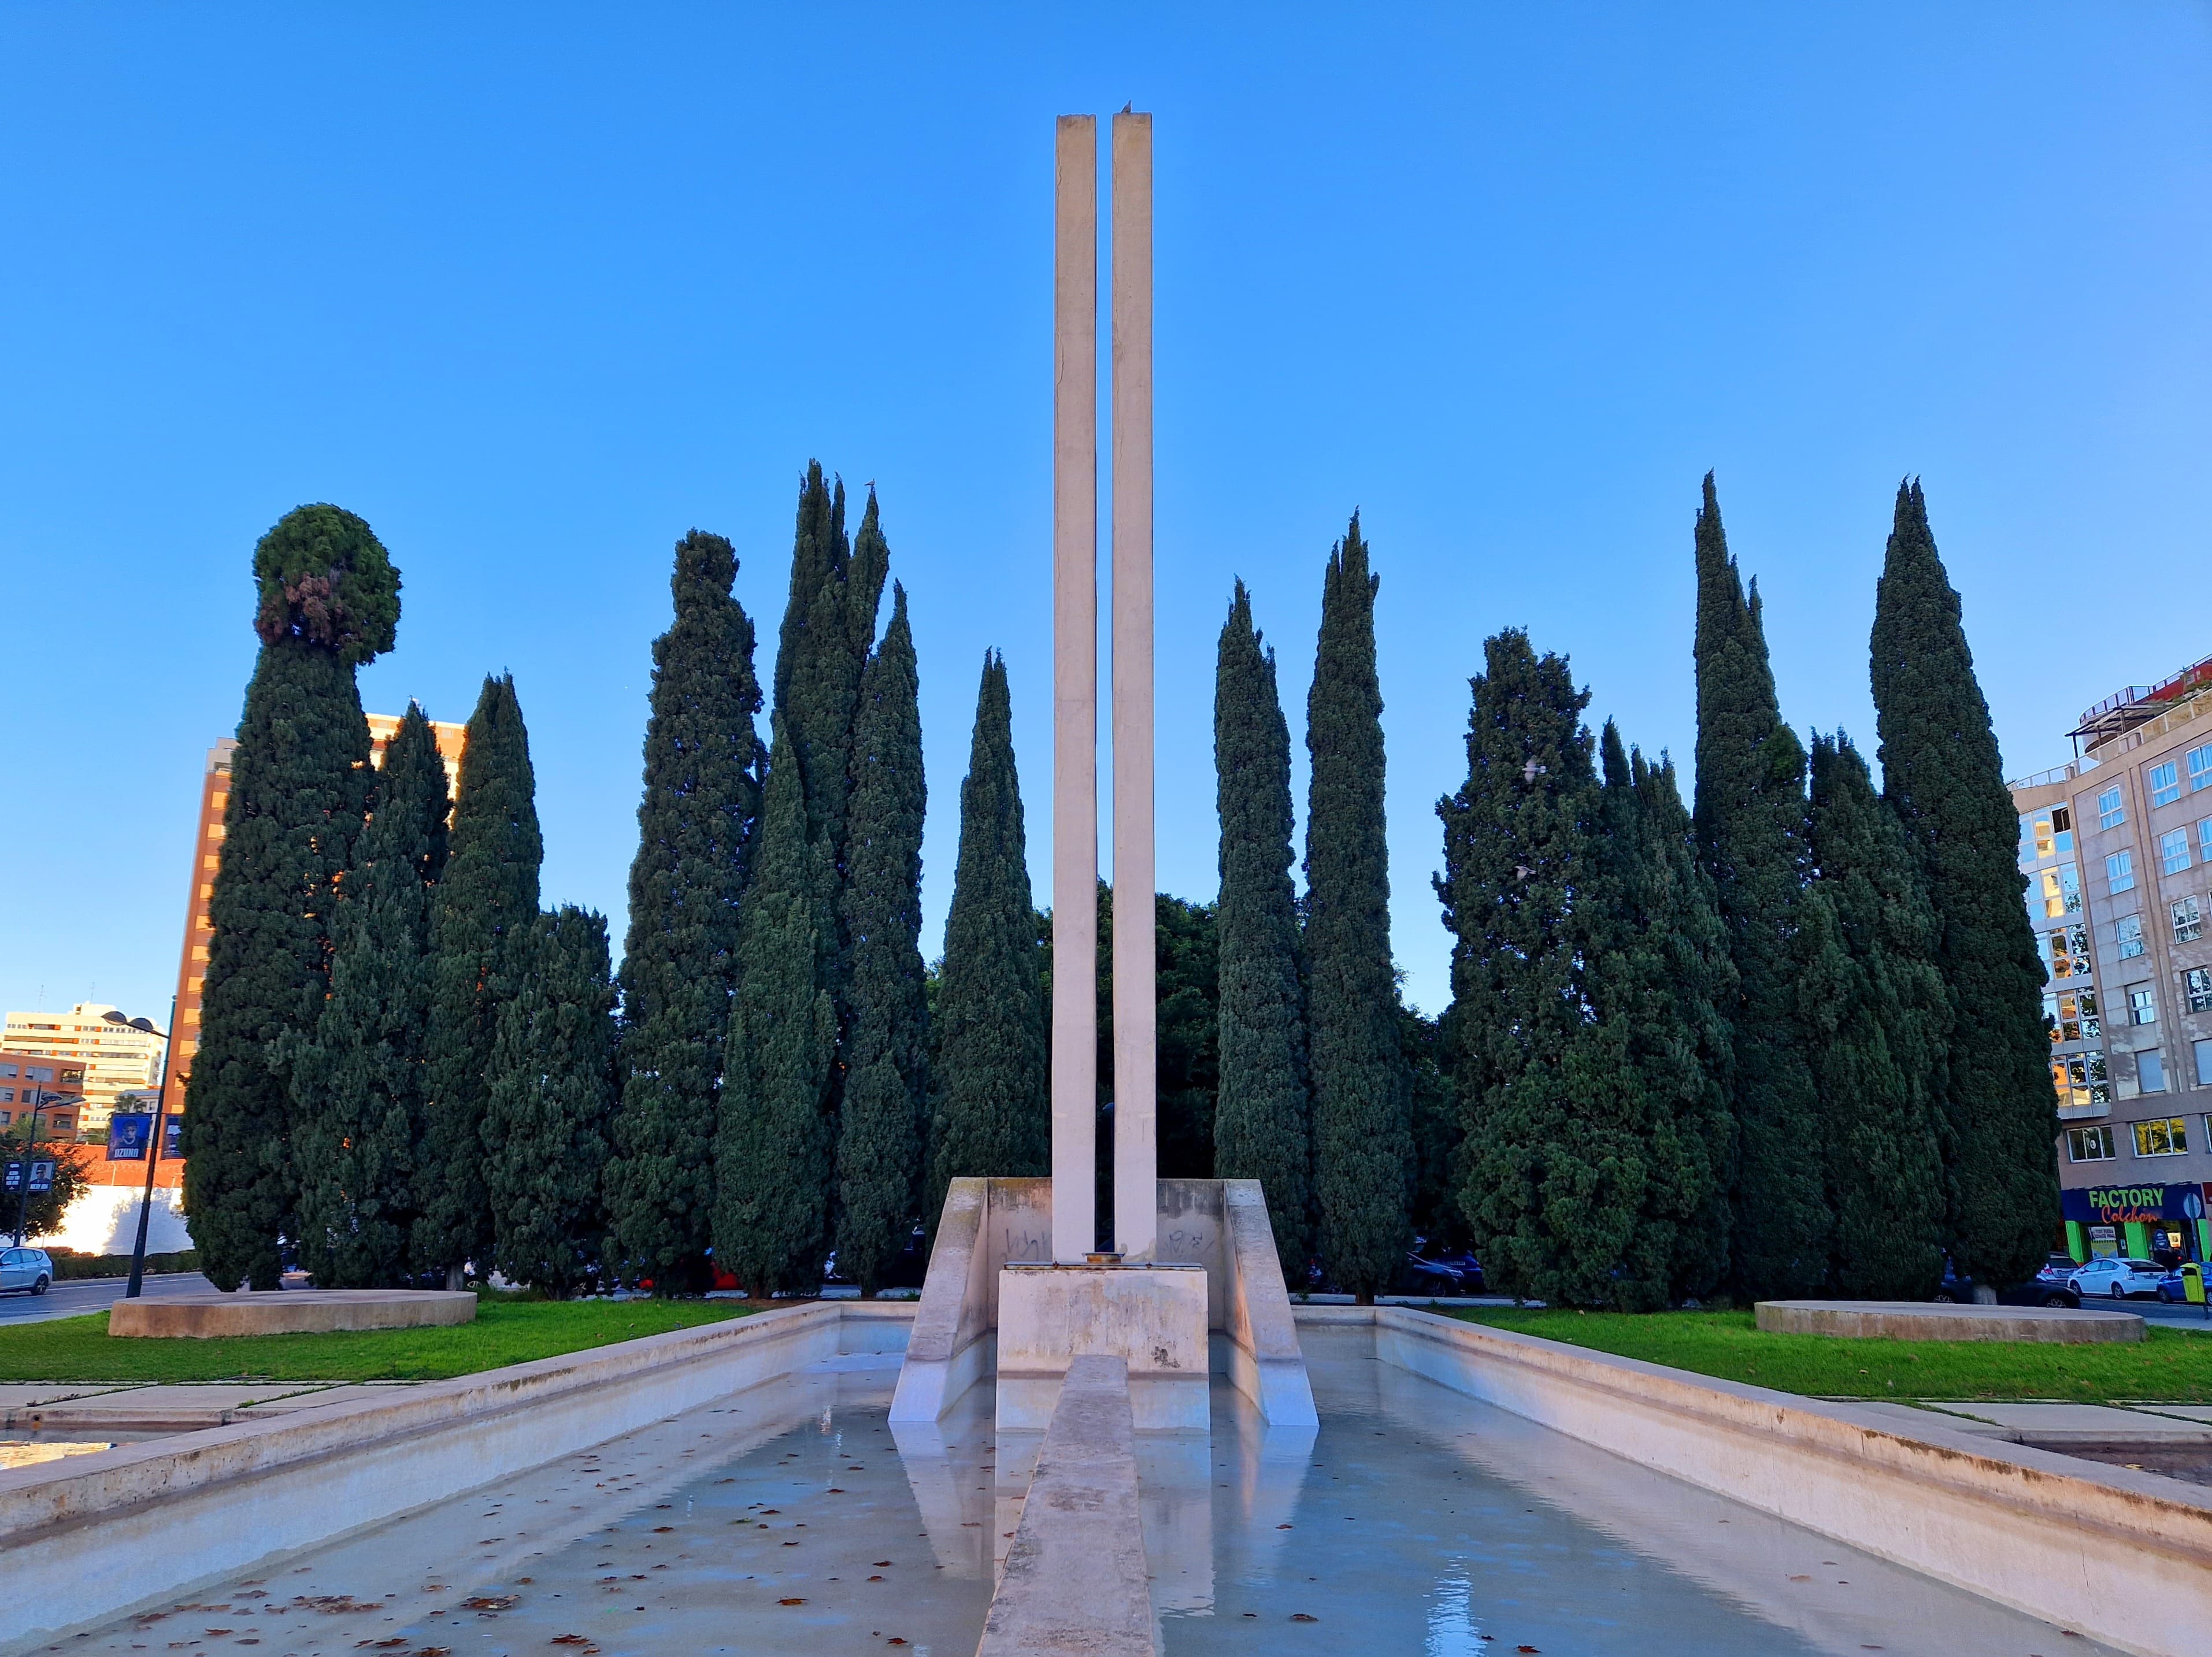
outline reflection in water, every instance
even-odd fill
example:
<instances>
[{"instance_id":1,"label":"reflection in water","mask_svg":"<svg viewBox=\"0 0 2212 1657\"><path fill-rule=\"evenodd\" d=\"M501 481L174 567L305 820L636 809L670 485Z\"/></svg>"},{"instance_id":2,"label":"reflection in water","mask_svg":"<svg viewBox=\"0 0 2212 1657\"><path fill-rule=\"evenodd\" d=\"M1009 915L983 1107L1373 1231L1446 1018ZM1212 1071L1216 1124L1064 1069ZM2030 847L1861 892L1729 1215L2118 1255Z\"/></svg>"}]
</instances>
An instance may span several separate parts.
<instances>
[{"instance_id":1,"label":"reflection in water","mask_svg":"<svg viewBox=\"0 0 2212 1657\"><path fill-rule=\"evenodd\" d=\"M1268 1518L1244 1493L1271 1440L1242 1399L1218 1384L1214 1390L1215 1605L1207 1611L1158 1605L1168 1657L1351 1651L1465 1657L1532 1648L1559 1657L1855 1657L1865 1651L1948 1657L2110 1656L2109 1649L1575 1442L1370 1358L1308 1353L1322 1423L1303 1475L1273 1484L1281 1518Z\"/></svg>"}]
</instances>

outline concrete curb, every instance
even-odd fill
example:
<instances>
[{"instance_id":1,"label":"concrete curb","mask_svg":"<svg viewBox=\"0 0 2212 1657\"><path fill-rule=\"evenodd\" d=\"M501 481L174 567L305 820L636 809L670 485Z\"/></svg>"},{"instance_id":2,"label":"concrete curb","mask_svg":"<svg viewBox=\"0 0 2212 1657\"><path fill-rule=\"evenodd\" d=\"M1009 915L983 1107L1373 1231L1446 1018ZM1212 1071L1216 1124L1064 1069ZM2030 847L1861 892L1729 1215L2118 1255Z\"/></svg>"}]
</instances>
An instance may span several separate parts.
<instances>
[{"instance_id":1,"label":"concrete curb","mask_svg":"<svg viewBox=\"0 0 2212 1657\"><path fill-rule=\"evenodd\" d=\"M1127 1362L1117 1356L1089 1355L1074 1357L1066 1370L977 1652L977 1657L1047 1657L1050 1654L1085 1654L1085 1657L1153 1657L1158 1649L1139 1507L1133 1423Z\"/></svg>"}]
</instances>

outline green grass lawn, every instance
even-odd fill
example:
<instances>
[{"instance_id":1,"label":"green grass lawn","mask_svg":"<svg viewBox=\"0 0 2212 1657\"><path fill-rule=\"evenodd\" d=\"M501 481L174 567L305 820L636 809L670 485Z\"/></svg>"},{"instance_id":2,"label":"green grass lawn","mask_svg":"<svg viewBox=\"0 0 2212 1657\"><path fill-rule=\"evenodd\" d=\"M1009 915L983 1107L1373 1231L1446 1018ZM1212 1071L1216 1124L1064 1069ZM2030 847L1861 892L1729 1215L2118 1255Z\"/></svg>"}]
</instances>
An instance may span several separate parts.
<instances>
[{"instance_id":1,"label":"green grass lawn","mask_svg":"<svg viewBox=\"0 0 2212 1657\"><path fill-rule=\"evenodd\" d=\"M209 1338L110 1338L106 1314L0 1327L0 1381L182 1382L246 1380L347 1381L444 1379L744 1315L755 1307L724 1301L545 1302L486 1295L472 1323L449 1327Z\"/></svg>"},{"instance_id":2,"label":"green grass lawn","mask_svg":"<svg viewBox=\"0 0 2212 1657\"><path fill-rule=\"evenodd\" d=\"M1811 1396L1913 1399L2212 1402L2212 1336L2148 1327L2144 1342L2063 1345L2025 1343L1905 1341L1760 1332L1750 1312L1672 1312L1641 1315L1554 1310L1472 1308L1454 1313L1467 1320L1724 1379Z\"/></svg>"}]
</instances>

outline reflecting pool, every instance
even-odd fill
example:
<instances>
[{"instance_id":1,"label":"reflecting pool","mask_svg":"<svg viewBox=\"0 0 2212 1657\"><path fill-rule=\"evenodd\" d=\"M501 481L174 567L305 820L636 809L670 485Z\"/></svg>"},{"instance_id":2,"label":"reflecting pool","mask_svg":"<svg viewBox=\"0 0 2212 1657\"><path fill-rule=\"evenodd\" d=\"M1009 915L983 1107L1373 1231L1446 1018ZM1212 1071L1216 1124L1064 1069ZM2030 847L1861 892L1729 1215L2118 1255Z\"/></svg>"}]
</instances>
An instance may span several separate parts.
<instances>
[{"instance_id":1,"label":"reflecting pool","mask_svg":"<svg viewBox=\"0 0 2212 1657\"><path fill-rule=\"evenodd\" d=\"M1881 1651L1904 1657L2108 1657L2106 1648L1536 1427L1325 1340L1311 1368L1324 1425L1300 1433L1267 1429L1239 1395L1217 1383L1211 1435L1141 1437L1138 1451L1154 1598L1168 1654L1402 1653L1436 1657L1538 1652L1560 1657L1776 1657ZM886 1417L897 1357L862 1353L839 1358L198 1593L187 1600L61 1643L71 1654L256 1649L255 1657L492 1657L495 1654L898 1654L971 1657L1039 1446L1039 1435L994 1433L987 1385L939 1429L892 1430Z\"/></svg>"}]
</instances>

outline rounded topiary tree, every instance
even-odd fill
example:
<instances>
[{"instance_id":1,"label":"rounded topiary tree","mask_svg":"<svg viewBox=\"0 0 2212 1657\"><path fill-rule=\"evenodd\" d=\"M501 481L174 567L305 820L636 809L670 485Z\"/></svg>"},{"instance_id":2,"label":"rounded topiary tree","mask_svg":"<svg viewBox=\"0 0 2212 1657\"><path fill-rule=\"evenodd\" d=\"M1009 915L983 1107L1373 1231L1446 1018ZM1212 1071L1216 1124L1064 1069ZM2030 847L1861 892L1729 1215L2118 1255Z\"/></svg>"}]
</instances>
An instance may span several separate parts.
<instances>
[{"instance_id":1,"label":"rounded topiary tree","mask_svg":"<svg viewBox=\"0 0 2212 1657\"><path fill-rule=\"evenodd\" d=\"M399 610L399 574L366 521L337 507L318 503L287 513L255 549L256 629L263 641L232 756L223 847L209 905L215 933L203 990L199 1041L188 1087L185 1138L186 1201L208 1276L224 1287L277 1285L280 1237L298 1235L297 1190L290 1144L295 1108L278 1055L311 1036L328 990L331 917L338 877L351 864L373 789L369 737L355 682L356 669L393 645Z\"/></svg>"}]
</instances>

